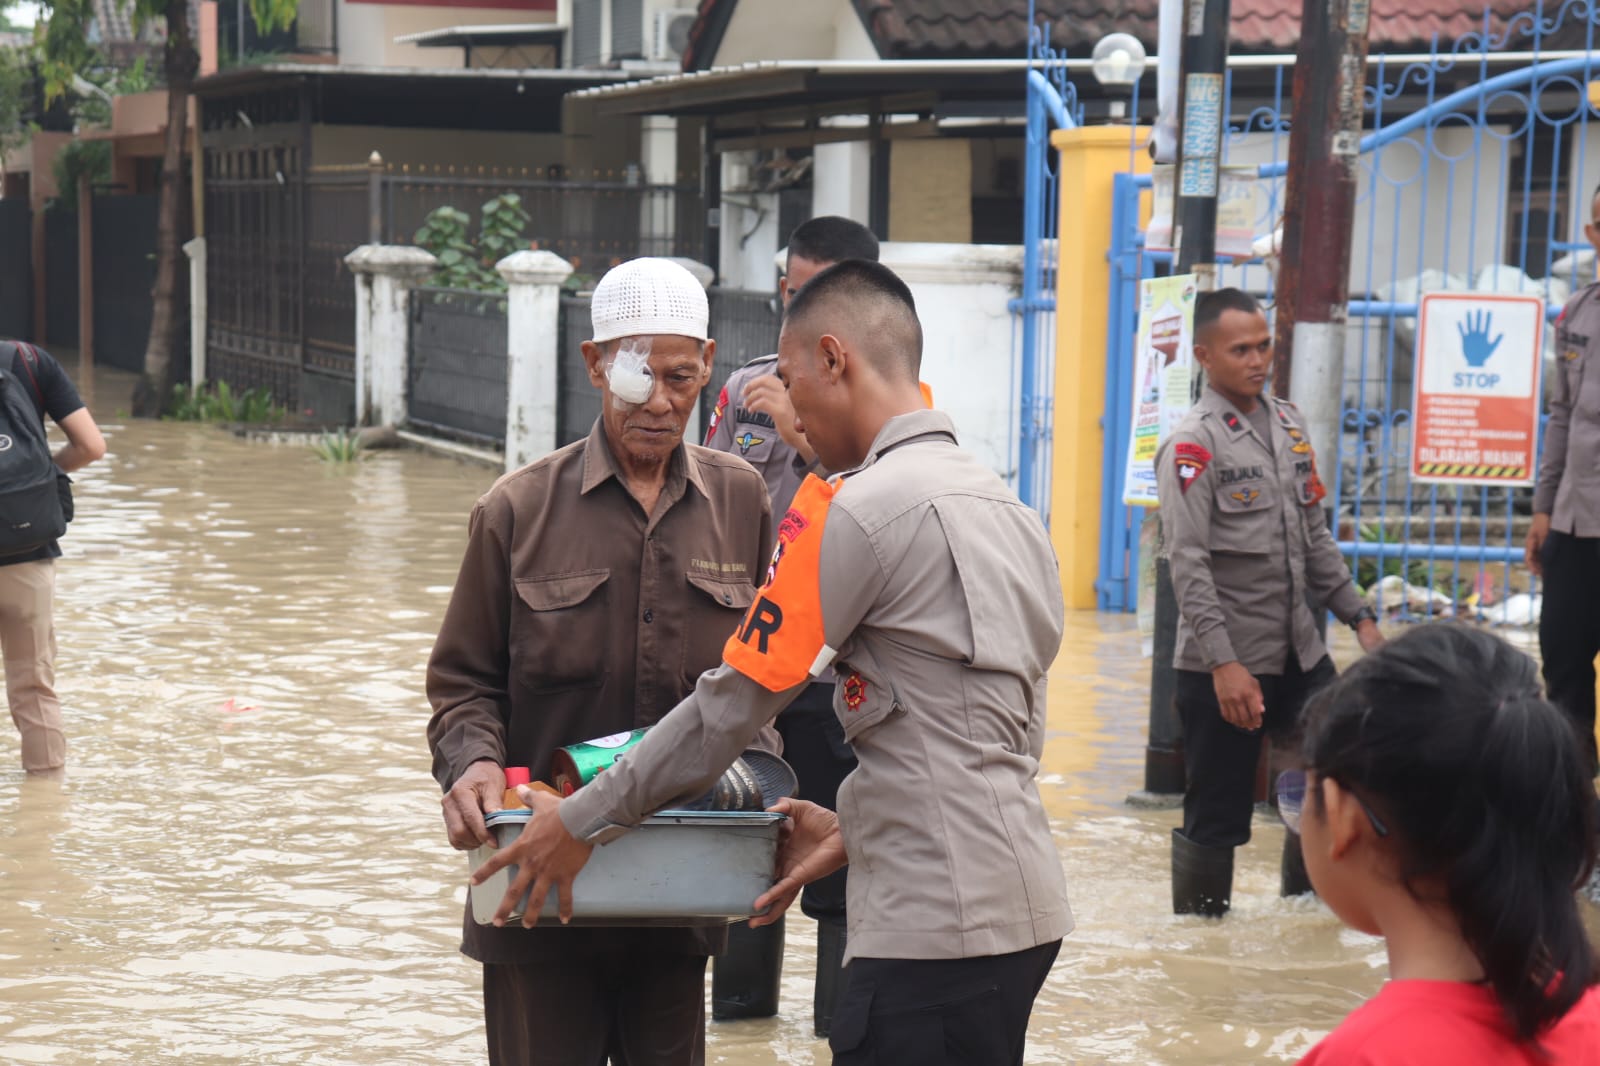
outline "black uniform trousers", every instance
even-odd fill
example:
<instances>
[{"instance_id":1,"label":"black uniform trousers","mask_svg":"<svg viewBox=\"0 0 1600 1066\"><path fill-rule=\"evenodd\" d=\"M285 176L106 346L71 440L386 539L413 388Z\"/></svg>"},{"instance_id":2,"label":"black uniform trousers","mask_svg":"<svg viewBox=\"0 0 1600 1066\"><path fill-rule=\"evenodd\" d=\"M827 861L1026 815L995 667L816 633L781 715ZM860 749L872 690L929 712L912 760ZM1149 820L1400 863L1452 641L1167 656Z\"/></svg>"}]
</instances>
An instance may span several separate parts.
<instances>
[{"instance_id":1,"label":"black uniform trousers","mask_svg":"<svg viewBox=\"0 0 1600 1066\"><path fill-rule=\"evenodd\" d=\"M848 984L833 1023L829 1042L835 1066L1022 1066L1032 1005L1059 951L1060 940L1011 954L958 959L917 960L856 958L845 969Z\"/></svg>"},{"instance_id":2,"label":"black uniform trousers","mask_svg":"<svg viewBox=\"0 0 1600 1066\"><path fill-rule=\"evenodd\" d=\"M1568 715L1576 729L1592 775L1597 771L1595 670L1594 659L1600 652L1600 538L1580 537L1551 530L1541 553L1544 572L1539 638L1544 677L1549 700Z\"/></svg>"},{"instance_id":3,"label":"black uniform trousers","mask_svg":"<svg viewBox=\"0 0 1600 1066\"><path fill-rule=\"evenodd\" d=\"M1183 835L1195 844L1216 848L1232 848L1250 841L1256 775L1264 734L1284 743L1293 741L1307 698L1338 676L1331 659L1325 656L1308 671L1302 671L1292 650L1282 675L1256 675L1265 705L1262 730L1246 731L1223 719L1210 672L1176 670L1176 703L1182 726L1187 783L1183 803Z\"/></svg>"},{"instance_id":4,"label":"black uniform trousers","mask_svg":"<svg viewBox=\"0 0 1600 1066\"><path fill-rule=\"evenodd\" d=\"M704 1066L706 956L650 949L638 929L566 929L573 942L557 959L535 964L485 964L483 984L489 1066L605 1066L608 1059L613 1066Z\"/></svg>"},{"instance_id":5,"label":"black uniform trousers","mask_svg":"<svg viewBox=\"0 0 1600 1066\"><path fill-rule=\"evenodd\" d=\"M835 682L812 682L779 716L775 724L784 744L783 757L796 773L800 798L836 811L837 791L846 776L855 769L857 762L833 707ZM803 887L800 901L802 912L815 919L844 918L846 911L847 867Z\"/></svg>"}]
</instances>

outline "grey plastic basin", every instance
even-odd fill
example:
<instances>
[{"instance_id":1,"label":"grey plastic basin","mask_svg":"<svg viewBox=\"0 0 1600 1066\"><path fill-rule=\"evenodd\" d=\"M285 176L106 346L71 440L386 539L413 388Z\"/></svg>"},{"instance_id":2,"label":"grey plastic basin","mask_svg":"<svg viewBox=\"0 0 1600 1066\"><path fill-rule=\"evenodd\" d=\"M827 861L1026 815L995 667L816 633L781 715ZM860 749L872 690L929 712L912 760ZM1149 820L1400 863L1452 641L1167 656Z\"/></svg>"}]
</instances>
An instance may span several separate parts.
<instances>
[{"instance_id":1,"label":"grey plastic basin","mask_svg":"<svg viewBox=\"0 0 1600 1066\"><path fill-rule=\"evenodd\" d=\"M664 811L647 819L637 830L595 850L573 884L573 925L701 925L739 920L754 915L753 902L772 885L781 814L762 812L698 811ZM470 891L474 919L488 925L519 869L513 863ZM502 848L518 837L532 813L524 809L490 813L485 820ZM470 866L475 872L497 850L481 846L470 853ZM540 918L557 918L557 895L552 889L540 914ZM526 893L510 917L519 919L528 903Z\"/></svg>"}]
</instances>

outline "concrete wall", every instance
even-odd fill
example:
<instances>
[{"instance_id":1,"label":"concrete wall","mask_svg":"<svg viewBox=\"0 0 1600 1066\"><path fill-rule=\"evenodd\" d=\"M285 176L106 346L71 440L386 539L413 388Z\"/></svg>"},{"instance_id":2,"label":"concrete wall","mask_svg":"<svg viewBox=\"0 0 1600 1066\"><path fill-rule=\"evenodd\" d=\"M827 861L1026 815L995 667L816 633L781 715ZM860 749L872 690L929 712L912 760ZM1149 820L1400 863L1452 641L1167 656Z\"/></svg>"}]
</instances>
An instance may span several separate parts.
<instances>
[{"instance_id":1,"label":"concrete wall","mask_svg":"<svg viewBox=\"0 0 1600 1066\"><path fill-rule=\"evenodd\" d=\"M1012 368L1012 319L1006 304L1020 294L1022 248L1018 246L885 242L880 259L898 273L912 289L924 333L922 379L932 387L936 407L949 413L956 423L961 443L1006 479L1014 473L1017 399Z\"/></svg>"},{"instance_id":2,"label":"concrete wall","mask_svg":"<svg viewBox=\"0 0 1600 1066\"><path fill-rule=\"evenodd\" d=\"M765 60L807 60L877 58L868 39L866 43L867 55L862 52L863 27L858 38L846 20L861 26L850 0L801 0L797 2L779 2L775 0L746 0L735 7L714 62L718 67Z\"/></svg>"}]
</instances>

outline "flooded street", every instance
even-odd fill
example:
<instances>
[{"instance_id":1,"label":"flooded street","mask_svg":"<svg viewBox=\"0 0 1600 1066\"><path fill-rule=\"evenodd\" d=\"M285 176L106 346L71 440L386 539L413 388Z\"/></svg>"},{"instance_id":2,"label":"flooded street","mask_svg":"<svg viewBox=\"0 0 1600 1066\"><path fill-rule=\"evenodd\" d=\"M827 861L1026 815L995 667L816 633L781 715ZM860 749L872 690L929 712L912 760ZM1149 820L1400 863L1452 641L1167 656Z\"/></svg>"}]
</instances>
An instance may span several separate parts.
<instances>
[{"instance_id":1,"label":"flooded street","mask_svg":"<svg viewBox=\"0 0 1600 1066\"><path fill-rule=\"evenodd\" d=\"M133 421L119 414L112 381L100 383L108 398L90 397L112 452L76 480L77 512L58 572L58 678L71 750L65 780L25 780L9 725L0 753L0 1063L429 1064L484 1061L477 967L456 953L466 861L446 846L425 743L424 665L459 562L468 510L494 472L419 452L379 453L356 465L324 464L306 447L245 442L212 427ZM1177 813L1132 811L1122 800L1141 783L1148 672L1132 616L1074 615L1050 681L1051 729L1040 786L1055 823L1078 923L1036 1007L1028 1059L1038 1063L1219 1064L1291 1062L1381 983L1382 942L1346 932L1317 901L1276 898L1281 828L1259 817L1255 842L1240 853L1233 915L1221 924L1170 915L1167 846ZM826 1046L810 1036L812 926L795 909L780 1019L711 1025L708 1061L745 1066L827 1063Z\"/></svg>"}]
</instances>

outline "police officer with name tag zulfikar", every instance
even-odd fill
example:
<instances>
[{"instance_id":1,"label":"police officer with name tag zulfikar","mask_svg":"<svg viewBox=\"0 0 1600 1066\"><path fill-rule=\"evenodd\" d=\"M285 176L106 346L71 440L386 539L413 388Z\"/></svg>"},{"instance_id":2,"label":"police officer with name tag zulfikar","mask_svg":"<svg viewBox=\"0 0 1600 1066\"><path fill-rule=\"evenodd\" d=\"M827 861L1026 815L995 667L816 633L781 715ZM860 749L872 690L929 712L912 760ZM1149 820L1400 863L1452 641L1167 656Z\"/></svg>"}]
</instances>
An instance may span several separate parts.
<instances>
[{"instance_id":1,"label":"police officer with name tag zulfikar","mask_svg":"<svg viewBox=\"0 0 1600 1066\"><path fill-rule=\"evenodd\" d=\"M1160 448L1156 460L1162 531L1180 616L1174 660L1177 710L1183 725L1186 778L1182 827L1172 832L1173 911L1219 917L1229 910L1234 848L1250 840L1256 771L1264 732L1288 741L1309 696L1336 675L1309 602L1320 603L1354 629L1364 650L1383 642L1372 610L1364 604L1326 523L1321 504L1326 494L1302 415L1294 405L1264 393L1272 358L1272 340L1266 319L1254 297L1235 288L1201 295L1194 316L1194 351L1208 381L1201 398ZM1285 840L1282 866L1284 895L1309 891L1296 835Z\"/></svg>"}]
</instances>

